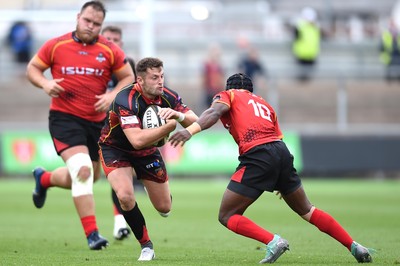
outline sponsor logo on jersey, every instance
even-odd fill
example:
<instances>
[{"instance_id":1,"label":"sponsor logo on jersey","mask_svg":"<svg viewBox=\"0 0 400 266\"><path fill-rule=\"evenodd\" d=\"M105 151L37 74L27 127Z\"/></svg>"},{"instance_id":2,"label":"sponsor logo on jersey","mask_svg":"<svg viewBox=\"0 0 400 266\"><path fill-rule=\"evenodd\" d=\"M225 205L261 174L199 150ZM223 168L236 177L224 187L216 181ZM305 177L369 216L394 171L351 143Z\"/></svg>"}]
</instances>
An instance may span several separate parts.
<instances>
[{"instance_id":1,"label":"sponsor logo on jersey","mask_svg":"<svg viewBox=\"0 0 400 266\"><path fill-rule=\"evenodd\" d=\"M102 53L98 53L100 54L96 57L96 60L100 62L100 63L105 61L106 59Z\"/></svg>"},{"instance_id":2,"label":"sponsor logo on jersey","mask_svg":"<svg viewBox=\"0 0 400 266\"><path fill-rule=\"evenodd\" d=\"M137 116L128 116L126 117L122 116L121 119L121 123L122 125L131 124L138 124L139 122Z\"/></svg>"},{"instance_id":3,"label":"sponsor logo on jersey","mask_svg":"<svg viewBox=\"0 0 400 266\"><path fill-rule=\"evenodd\" d=\"M104 69L98 69L87 67L65 66L67 67L61 67L61 70L62 74L69 75L89 75L102 76L103 72L104 74Z\"/></svg>"},{"instance_id":4,"label":"sponsor logo on jersey","mask_svg":"<svg viewBox=\"0 0 400 266\"><path fill-rule=\"evenodd\" d=\"M155 161L151 163L146 165L146 169L150 169L156 167L161 167L160 161L158 160Z\"/></svg>"}]
</instances>

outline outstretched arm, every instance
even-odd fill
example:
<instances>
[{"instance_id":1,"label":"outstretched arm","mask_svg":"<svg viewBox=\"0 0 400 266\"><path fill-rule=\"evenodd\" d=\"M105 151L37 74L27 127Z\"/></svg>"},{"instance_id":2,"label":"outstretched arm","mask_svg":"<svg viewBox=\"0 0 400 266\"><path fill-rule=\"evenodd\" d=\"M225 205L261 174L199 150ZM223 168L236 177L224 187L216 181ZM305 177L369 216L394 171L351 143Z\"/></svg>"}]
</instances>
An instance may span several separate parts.
<instances>
[{"instance_id":1,"label":"outstretched arm","mask_svg":"<svg viewBox=\"0 0 400 266\"><path fill-rule=\"evenodd\" d=\"M178 131L172 135L169 139L173 148L180 144L182 147L185 142L189 140L193 135L201 131L209 128L215 124L223 114L229 111L229 106L223 103L215 102L212 106L203 112L200 116L198 120L186 128Z\"/></svg>"}]
</instances>

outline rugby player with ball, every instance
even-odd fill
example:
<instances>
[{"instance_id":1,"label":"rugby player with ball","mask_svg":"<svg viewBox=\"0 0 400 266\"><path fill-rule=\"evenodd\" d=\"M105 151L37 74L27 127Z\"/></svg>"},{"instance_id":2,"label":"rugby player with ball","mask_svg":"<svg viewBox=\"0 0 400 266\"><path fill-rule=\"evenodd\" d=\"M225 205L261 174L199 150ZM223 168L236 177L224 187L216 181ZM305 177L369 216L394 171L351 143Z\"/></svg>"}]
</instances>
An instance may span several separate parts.
<instances>
[{"instance_id":1,"label":"rugby player with ball","mask_svg":"<svg viewBox=\"0 0 400 266\"><path fill-rule=\"evenodd\" d=\"M162 217L166 217L170 214L172 201L168 180L168 176L164 161L158 147L162 146L170 133L175 129L178 121L183 127L189 126L198 119L197 115L184 104L178 93L164 86L164 71L163 62L157 58L148 57L139 61L136 66L137 82L131 84L122 89L111 104L105 124L103 128L99 142L99 151L103 169L120 202L124 217L127 223L141 246L139 261L149 261L155 258L154 248L147 229L144 217L140 210L136 201L132 179L132 168L136 173L138 179L142 181L152 204Z\"/></svg>"}]
</instances>

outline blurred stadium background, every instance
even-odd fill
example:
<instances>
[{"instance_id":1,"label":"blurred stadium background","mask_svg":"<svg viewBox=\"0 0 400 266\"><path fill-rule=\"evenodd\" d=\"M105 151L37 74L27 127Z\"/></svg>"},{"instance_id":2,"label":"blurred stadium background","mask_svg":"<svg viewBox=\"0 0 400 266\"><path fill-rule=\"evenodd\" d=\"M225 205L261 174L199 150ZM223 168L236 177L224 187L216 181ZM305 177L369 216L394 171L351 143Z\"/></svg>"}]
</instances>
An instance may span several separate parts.
<instances>
[{"instance_id":1,"label":"blurred stadium background","mask_svg":"<svg viewBox=\"0 0 400 266\"><path fill-rule=\"evenodd\" d=\"M108 11L104 25L117 25L123 28L126 53L137 60L145 56L158 56L165 62L167 85L180 92L187 104L199 113L205 108L202 98L201 69L210 44L218 43L222 48L222 58L227 77L235 72L237 63L246 48L251 45L258 50L261 61L268 72L268 76L255 82L260 85L258 92L272 104L278 112L281 126L288 138L289 145L296 158L296 166L304 176L320 176L398 177L400 168L398 153L400 146L400 82L389 82L385 80L385 68L379 61L379 39L381 31L392 16L400 23L400 1L394 0L298 0L249 0L182 1L150 0L109 0L104 2ZM26 81L24 77L25 67L14 63L11 51L5 44L6 35L12 23L17 20L26 20L33 31L35 51L47 39L75 29L76 13L85 1L35 0L16 0L0 2L0 67L1 105L0 122L1 146L0 175L29 174L33 164L47 165L55 155L47 133L47 121L49 98ZM236 165L236 148L220 126L188 143L184 150L175 151L166 146L164 151L170 164L171 172L177 175L212 175L229 174ZM292 33L289 26L298 18L300 11L304 6L313 7L317 11L320 24L324 32L320 57L312 79L308 82L300 82L295 78L296 66L291 53ZM209 15L204 20L196 15Z\"/></svg>"}]
</instances>

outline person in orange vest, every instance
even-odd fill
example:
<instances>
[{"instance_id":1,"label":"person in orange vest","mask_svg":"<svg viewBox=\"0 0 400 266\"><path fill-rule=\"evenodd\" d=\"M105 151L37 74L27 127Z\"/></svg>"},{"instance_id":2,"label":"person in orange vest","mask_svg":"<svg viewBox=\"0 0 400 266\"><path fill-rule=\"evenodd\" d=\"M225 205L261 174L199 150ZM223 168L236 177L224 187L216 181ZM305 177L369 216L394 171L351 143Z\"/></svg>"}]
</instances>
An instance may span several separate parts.
<instances>
[{"instance_id":1,"label":"person in orange vest","mask_svg":"<svg viewBox=\"0 0 400 266\"><path fill-rule=\"evenodd\" d=\"M389 81L395 79L400 80L400 32L395 22L392 18L389 23L389 27L382 31L380 42L380 59L382 63L386 66L386 77Z\"/></svg>"}]
</instances>

